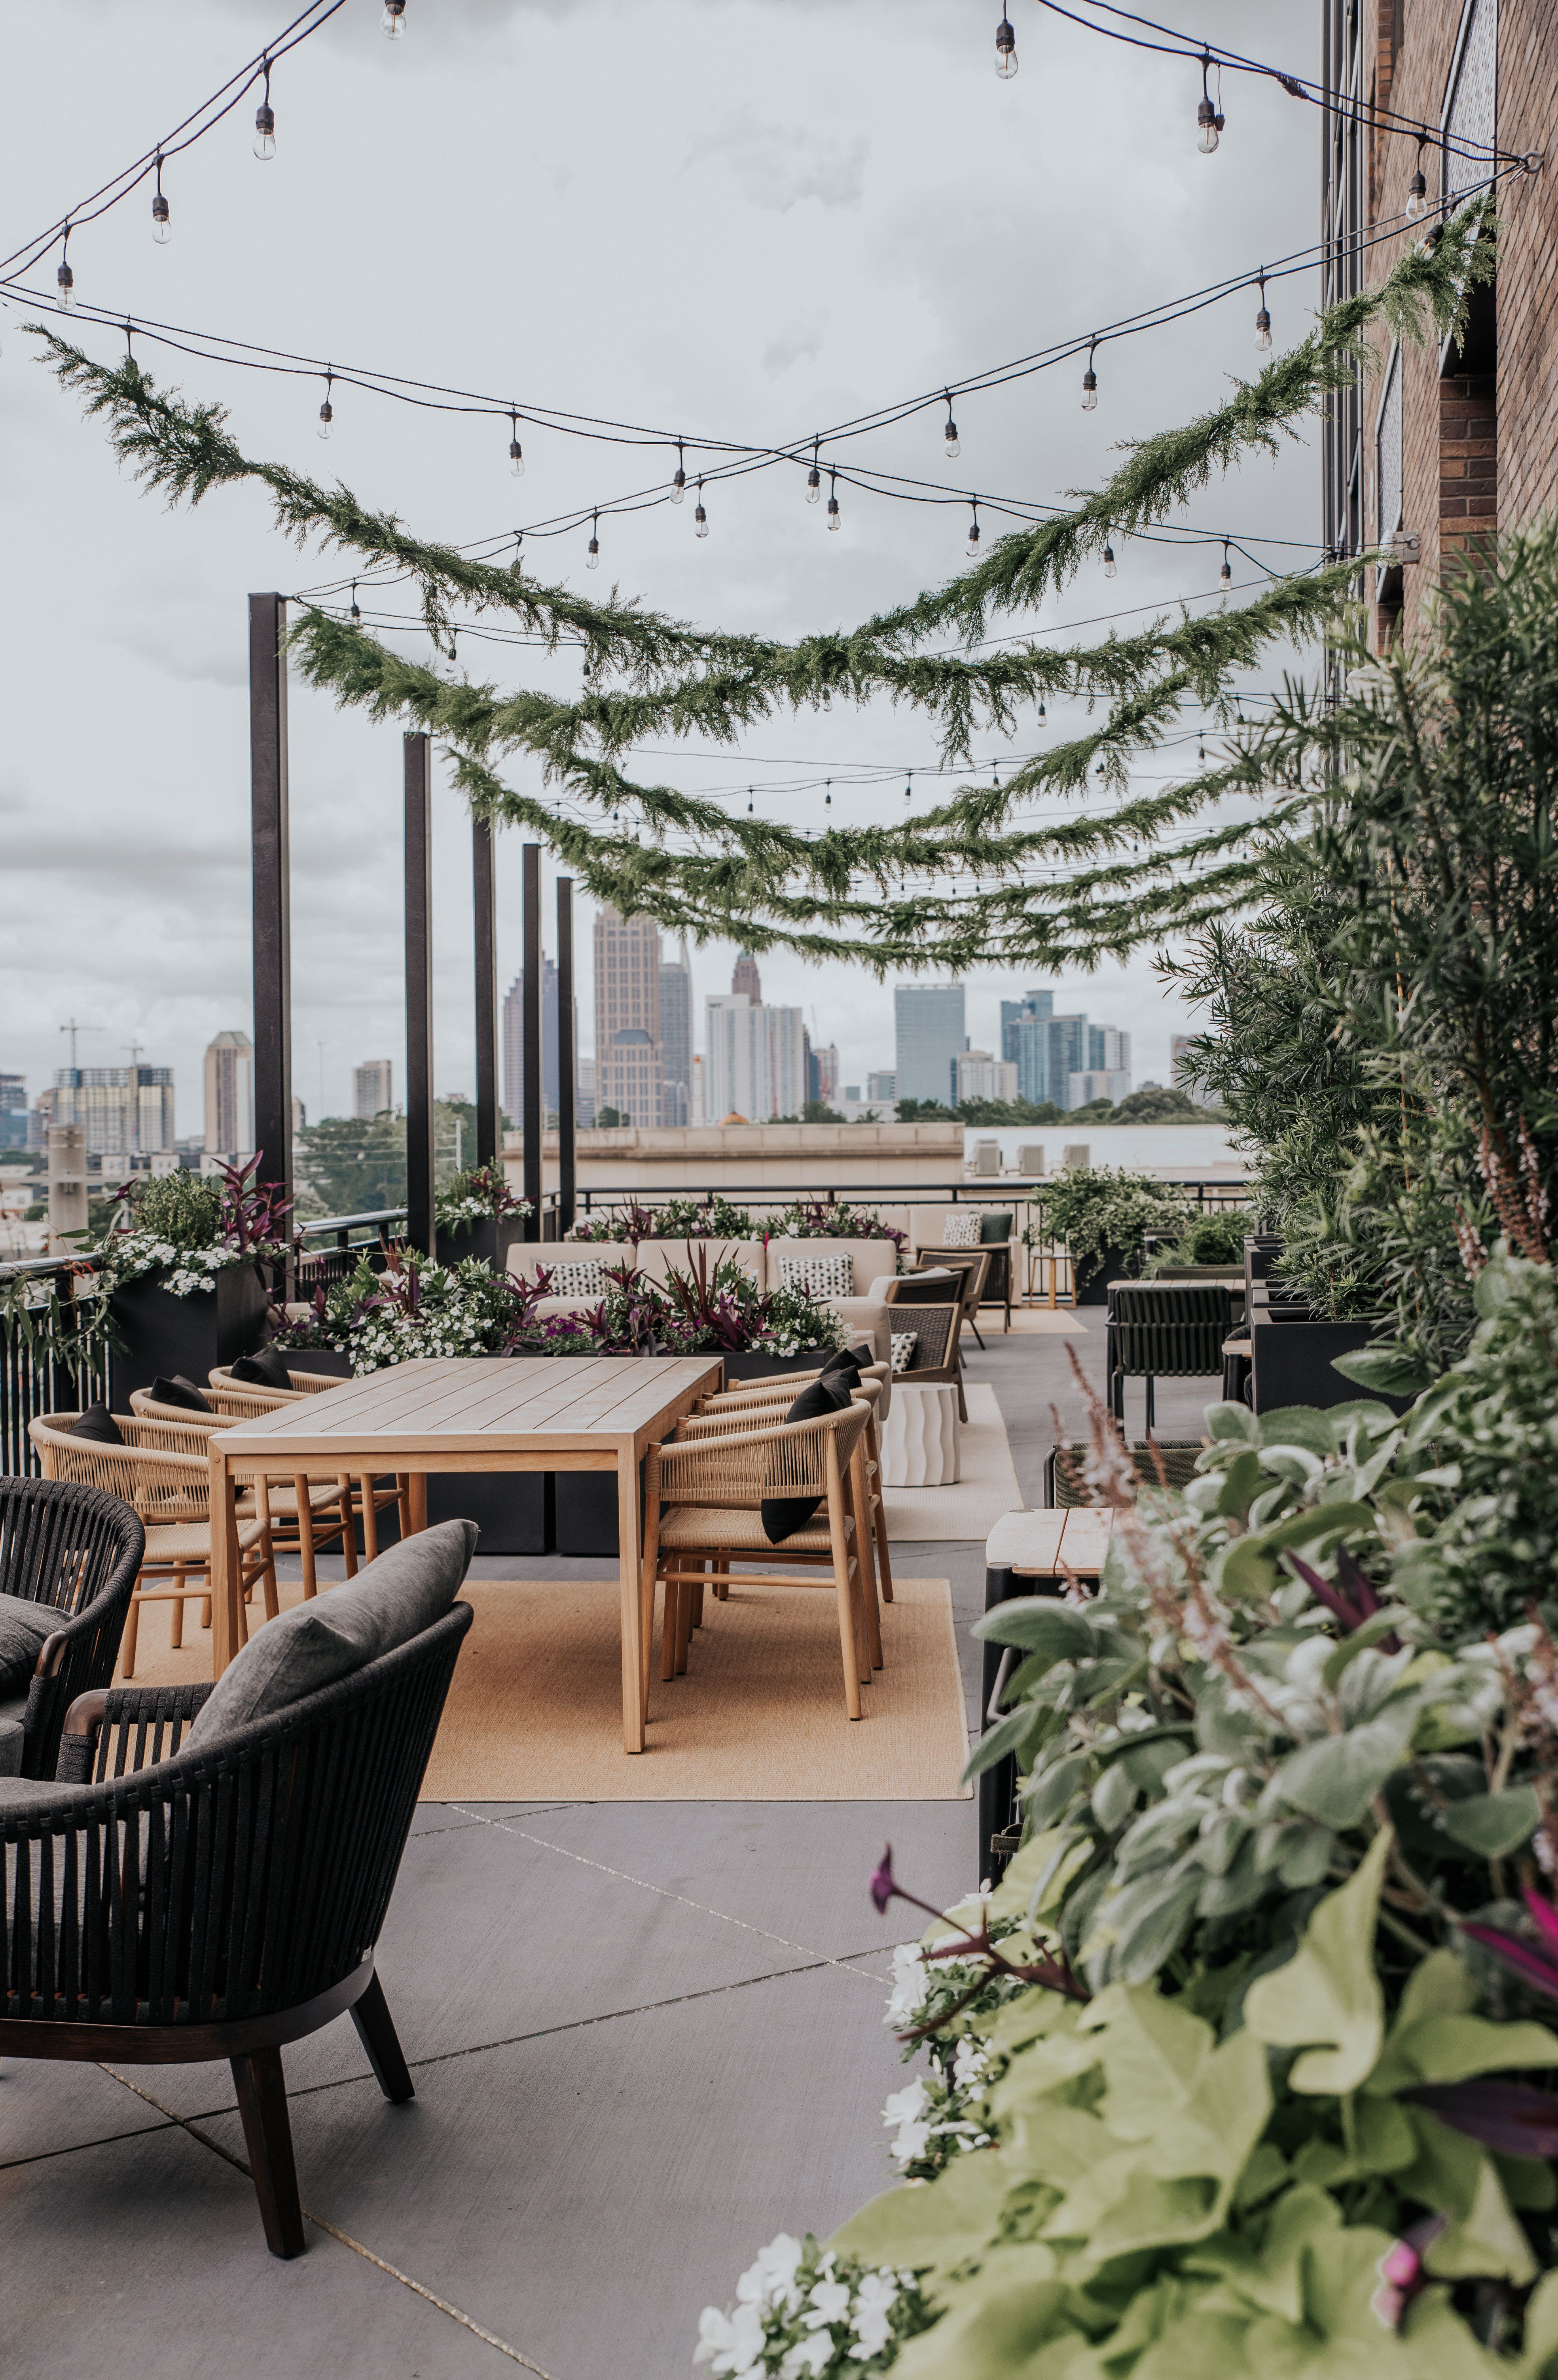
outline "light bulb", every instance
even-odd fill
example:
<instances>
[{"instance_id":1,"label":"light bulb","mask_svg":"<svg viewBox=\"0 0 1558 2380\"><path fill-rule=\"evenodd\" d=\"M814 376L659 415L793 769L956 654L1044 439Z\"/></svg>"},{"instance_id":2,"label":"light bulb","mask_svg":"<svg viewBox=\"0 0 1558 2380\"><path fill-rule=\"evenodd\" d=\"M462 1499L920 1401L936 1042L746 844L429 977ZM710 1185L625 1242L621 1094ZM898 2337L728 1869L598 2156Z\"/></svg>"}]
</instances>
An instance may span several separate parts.
<instances>
[{"instance_id":1,"label":"light bulb","mask_svg":"<svg viewBox=\"0 0 1558 2380\"><path fill-rule=\"evenodd\" d=\"M267 101L262 103L256 112L253 151L257 159L267 161L274 157L275 149L274 112Z\"/></svg>"},{"instance_id":2,"label":"light bulb","mask_svg":"<svg viewBox=\"0 0 1558 2380\"><path fill-rule=\"evenodd\" d=\"M1258 351L1266 352L1272 347L1270 314L1263 304L1256 315L1256 328L1255 346Z\"/></svg>"},{"instance_id":3,"label":"light bulb","mask_svg":"<svg viewBox=\"0 0 1558 2380\"><path fill-rule=\"evenodd\" d=\"M1097 380L1096 375L1090 364L1084 373L1081 404L1084 410L1092 410L1096 408L1097 399Z\"/></svg>"},{"instance_id":4,"label":"light bulb","mask_svg":"<svg viewBox=\"0 0 1558 2380\"><path fill-rule=\"evenodd\" d=\"M153 237L160 244L165 244L170 237L170 211L167 200L159 188L154 196L152 203L152 229Z\"/></svg>"},{"instance_id":5,"label":"light bulb","mask_svg":"<svg viewBox=\"0 0 1558 2380\"><path fill-rule=\"evenodd\" d=\"M1224 544L1223 555L1220 572L1220 577L1224 585L1232 581L1232 572L1227 545Z\"/></svg>"},{"instance_id":6,"label":"light bulb","mask_svg":"<svg viewBox=\"0 0 1558 2380\"><path fill-rule=\"evenodd\" d=\"M1199 741L1198 757L1198 761L1204 764L1206 758L1203 742Z\"/></svg>"},{"instance_id":7,"label":"light bulb","mask_svg":"<svg viewBox=\"0 0 1558 2380\"><path fill-rule=\"evenodd\" d=\"M832 808L831 790L831 779L825 782L825 807Z\"/></svg>"},{"instance_id":8,"label":"light bulb","mask_svg":"<svg viewBox=\"0 0 1558 2380\"><path fill-rule=\"evenodd\" d=\"M1209 97L1204 96L1198 108L1198 123L1199 129L1198 147L1199 153L1209 155L1214 153L1219 145L1220 126L1216 112Z\"/></svg>"},{"instance_id":9,"label":"light bulb","mask_svg":"<svg viewBox=\"0 0 1558 2380\"><path fill-rule=\"evenodd\" d=\"M1404 212L1407 220L1419 221L1428 212L1426 179L1420 168L1411 177L1408 194Z\"/></svg>"},{"instance_id":10,"label":"light bulb","mask_svg":"<svg viewBox=\"0 0 1558 2380\"><path fill-rule=\"evenodd\" d=\"M820 473L814 463L809 473L807 486L807 500L809 504L815 504L819 502L821 490Z\"/></svg>"},{"instance_id":11,"label":"light bulb","mask_svg":"<svg viewBox=\"0 0 1558 2380\"><path fill-rule=\"evenodd\" d=\"M381 22L381 28L386 39L395 40L400 38L405 30L405 13L406 0L386 0Z\"/></svg>"},{"instance_id":12,"label":"light bulb","mask_svg":"<svg viewBox=\"0 0 1558 2380\"><path fill-rule=\"evenodd\" d=\"M525 466L521 444L517 434L510 438L509 453L511 475L517 478L524 477Z\"/></svg>"},{"instance_id":13,"label":"light bulb","mask_svg":"<svg viewBox=\"0 0 1558 2380\"><path fill-rule=\"evenodd\" d=\"M673 476L670 493L670 501L675 504L680 504L684 500L687 482L687 476L679 456L677 468Z\"/></svg>"},{"instance_id":14,"label":"light bulb","mask_svg":"<svg viewBox=\"0 0 1558 2380\"><path fill-rule=\"evenodd\" d=\"M840 527L840 508L836 495L830 493L827 504L827 527L830 531L837 531Z\"/></svg>"},{"instance_id":15,"label":"light bulb","mask_svg":"<svg viewBox=\"0 0 1558 2380\"><path fill-rule=\"evenodd\" d=\"M362 618L361 611L357 599L356 583L353 583L349 617L353 626L360 626Z\"/></svg>"},{"instance_id":16,"label":"light bulb","mask_svg":"<svg viewBox=\"0 0 1558 2380\"><path fill-rule=\"evenodd\" d=\"M1103 552L1103 571L1106 577L1112 579L1116 576L1116 562L1112 545L1106 542Z\"/></svg>"},{"instance_id":17,"label":"light bulb","mask_svg":"<svg viewBox=\"0 0 1558 2380\"><path fill-rule=\"evenodd\" d=\"M72 310L74 307L74 275L67 261L62 260L56 273L59 306L64 310Z\"/></svg>"},{"instance_id":18,"label":"light bulb","mask_svg":"<svg viewBox=\"0 0 1558 2380\"><path fill-rule=\"evenodd\" d=\"M319 416L318 436L323 441L328 441L332 434L334 413L333 406L328 395L320 407Z\"/></svg>"},{"instance_id":19,"label":"light bulb","mask_svg":"<svg viewBox=\"0 0 1558 2380\"><path fill-rule=\"evenodd\" d=\"M707 538L709 532L706 510L700 498L695 509L695 533L700 539Z\"/></svg>"},{"instance_id":20,"label":"light bulb","mask_svg":"<svg viewBox=\"0 0 1558 2380\"><path fill-rule=\"evenodd\" d=\"M600 550L598 537L592 534L588 545L586 564L587 568L593 570L598 567Z\"/></svg>"},{"instance_id":21,"label":"light bulb","mask_svg":"<svg viewBox=\"0 0 1558 2380\"><path fill-rule=\"evenodd\" d=\"M960 443L955 421L949 415L944 432L946 459L950 460L956 459L960 454Z\"/></svg>"},{"instance_id":22,"label":"light bulb","mask_svg":"<svg viewBox=\"0 0 1558 2380\"><path fill-rule=\"evenodd\" d=\"M1042 698L1039 704L1037 716L1039 723L1042 725L1046 720L1046 710Z\"/></svg>"},{"instance_id":23,"label":"light bulb","mask_svg":"<svg viewBox=\"0 0 1558 2380\"><path fill-rule=\"evenodd\" d=\"M966 551L968 556L973 557L978 554L980 542L980 528L976 519L970 524Z\"/></svg>"},{"instance_id":24,"label":"light bulb","mask_svg":"<svg viewBox=\"0 0 1558 2380\"><path fill-rule=\"evenodd\" d=\"M1015 46L1015 31L1007 18L1004 15L996 31L995 43L996 50L995 69L1000 79L1008 79L1015 76L1019 67Z\"/></svg>"}]
</instances>

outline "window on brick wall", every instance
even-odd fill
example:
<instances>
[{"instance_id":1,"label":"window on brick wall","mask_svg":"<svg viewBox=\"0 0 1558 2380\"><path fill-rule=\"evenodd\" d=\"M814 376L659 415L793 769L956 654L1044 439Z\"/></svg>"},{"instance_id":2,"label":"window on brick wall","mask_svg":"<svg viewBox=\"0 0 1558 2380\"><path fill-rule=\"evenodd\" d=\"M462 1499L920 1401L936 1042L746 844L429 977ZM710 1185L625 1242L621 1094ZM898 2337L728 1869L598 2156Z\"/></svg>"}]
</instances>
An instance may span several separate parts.
<instances>
[{"instance_id":1,"label":"window on brick wall","mask_svg":"<svg viewBox=\"0 0 1558 2380\"><path fill-rule=\"evenodd\" d=\"M1399 344L1392 353L1382 394L1376 433L1376 482L1378 490L1377 536L1382 542L1402 527L1404 495L1402 358Z\"/></svg>"},{"instance_id":2,"label":"window on brick wall","mask_svg":"<svg viewBox=\"0 0 1558 2380\"><path fill-rule=\"evenodd\" d=\"M1442 152L1442 190L1445 202L1452 206L1466 193L1488 178L1491 162L1486 154L1497 141L1497 0L1467 0L1454 60L1442 121L1447 139ZM1456 153L1456 143L1465 145L1471 153Z\"/></svg>"}]
</instances>

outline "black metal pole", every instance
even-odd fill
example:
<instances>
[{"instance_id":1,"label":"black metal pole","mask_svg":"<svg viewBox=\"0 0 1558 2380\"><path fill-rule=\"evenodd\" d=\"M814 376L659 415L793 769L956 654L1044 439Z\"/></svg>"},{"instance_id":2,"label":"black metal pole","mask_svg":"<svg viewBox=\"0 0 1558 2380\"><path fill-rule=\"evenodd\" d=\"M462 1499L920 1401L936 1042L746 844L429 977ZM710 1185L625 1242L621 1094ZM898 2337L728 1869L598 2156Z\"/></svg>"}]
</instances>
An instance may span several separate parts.
<instances>
[{"instance_id":1,"label":"black metal pole","mask_svg":"<svg viewBox=\"0 0 1558 2380\"><path fill-rule=\"evenodd\" d=\"M497 1163L501 1153L496 1015L497 995L493 852L491 824L477 819L473 822L473 846L476 1117L476 1164L488 1168Z\"/></svg>"},{"instance_id":2,"label":"black metal pole","mask_svg":"<svg viewBox=\"0 0 1558 2380\"><path fill-rule=\"evenodd\" d=\"M559 877L556 886L557 916L557 1026L559 1148L557 1236L564 1238L575 1222L577 1193L576 1142L576 1070L572 879Z\"/></svg>"},{"instance_id":3,"label":"black metal pole","mask_svg":"<svg viewBox=\"0 0 1558 2380\"><path fill-rule=\"evenodd\" d=\"M292 1193L289 879L286 598L274 592L250 594L249 602L251 749L251 832L254 1054L254 1148L263 1155L260 1170L265 1180L283 1184L288 1198Z\"/></svg>"},{"instance_id":4,"label":"black metal pole","mask_svg":"<svg viewBox=\"0 0 1558 2380\"><path fill-rule=\"evenodd\" d=\"M432 1027L430 737L423 732L404 737L406 999L406 1126L408 1243L430 1255L433 1254L434 1126L432 1087Z\"/></svg>"},{"instance_id":5,"label":"black metal pole","mask_svg":"<svg viewBox=\"0 0 1558 2380\"><path fill-rule=\"evenodd\" d=\"M524 1228L527 1240L539 1240L542 1235L542 1145L543 1092L542 1055L541 845L527 843L523 847L522 902L523 1196L531 1208Z\"/></svg>"}]
</instances>

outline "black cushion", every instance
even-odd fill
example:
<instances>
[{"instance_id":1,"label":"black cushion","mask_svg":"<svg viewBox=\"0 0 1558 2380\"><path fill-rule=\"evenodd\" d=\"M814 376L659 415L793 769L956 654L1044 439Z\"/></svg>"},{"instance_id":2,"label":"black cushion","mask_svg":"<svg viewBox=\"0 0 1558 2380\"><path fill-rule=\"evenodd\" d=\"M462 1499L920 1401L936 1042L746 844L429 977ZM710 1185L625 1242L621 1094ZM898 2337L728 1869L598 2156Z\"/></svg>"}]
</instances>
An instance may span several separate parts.
<instances>
[{"instance_id":1,"label":"black cushion","mask_svg":"<svg viewBox=\"0 0 1558 2380\"><path fill-rule=\"evenodd\" d=\"M816 1493L762 1498L761 1504L761 1519L769 1542L777 1545L806 1526L815 1512L822 1499ZM786 1423L808 1420L845 1409L850 1402L849 1390L836 1375L822 1375L801 1390L785 1415Z\"/></svg>"},{"instance_id":2,"label":"black cushion","mask_svg":"<svg viewBox=\"0 0 1558 2380\"><path fill-rule=\"evenodd\" d=\"M156 1402L203 1414L211 1414L213 1410L202 1390L184 1376L176 1375L172 1377L157 1376L153 1381L150 1394Z\"/></svg>"},{"instance_id":3,"label":"black cushion","mask_svg":"<svg viewBox=\"0 0 1558 2380\"><path fill-rule=\"evenodd\" d=\"M980 1245L987 1245L1005 1244L1010 1240L1014 1217L1009 1213L987 1213L981 1216L980 1232Z\"/></svg>"},{"instance_id":4,"label":"black cushion","mask_svg":"<svg viewBox=\"0 0 1558 2380\"><path fill-rule=\"evenodd\" d=\"M208 1739L283 1709L346 1676L420 1633L450 1609L469 1566L480 1532L475 1522L460 1518L420 1531L376 1558L352 1582L329 1589L258 1628L218 1682L191 1727L189 1742Z\"/></svg>"},{"instance_id":5,"label":"black cushion","mask_svg":"<svg viewBox=\"0 0 1558 2380\"><path fill-rule=\"evenodd\" d=\"M278 1390L291 1390L292 1385L287 1361L282 1351L274 1346L265 1346L253 1354L239 1357L229 1367L232 1380Z\"/></svg>"},{"instance_id":6,"label":"black cushion","mask_svg":"<svg viewBox=\"0 0 1558 2380\"><path fill-rule=\"evenodd\" d=\"M99 1401L87 1407L69 1427L69 1435L94 1442L123 1447L125 1440L117 1424L103 1402Z\"/></svg>"},{"instance_id":7,"label":"black cushion","mask_svg":"<svg viewBox=\"0 0 1558 2380\"><path fill-rule=\"evenodd\" d=\"M0 1697L25 1696L43 1641L65 1623L67 1616L53 1605L0 1593Z\"/></svg>"},{"instance_id":8,"label":"black cushion","mask_svg":"<svg viewBox=\"0 0 1558 2380\"><path fill-rule=\"evenodd\" d=\"M851 1365L859 1372L878 1360L873 1347L862 1343L835 1353L830 1356L822 1368L823 1378Z\"/></svg>"}]
</instances>

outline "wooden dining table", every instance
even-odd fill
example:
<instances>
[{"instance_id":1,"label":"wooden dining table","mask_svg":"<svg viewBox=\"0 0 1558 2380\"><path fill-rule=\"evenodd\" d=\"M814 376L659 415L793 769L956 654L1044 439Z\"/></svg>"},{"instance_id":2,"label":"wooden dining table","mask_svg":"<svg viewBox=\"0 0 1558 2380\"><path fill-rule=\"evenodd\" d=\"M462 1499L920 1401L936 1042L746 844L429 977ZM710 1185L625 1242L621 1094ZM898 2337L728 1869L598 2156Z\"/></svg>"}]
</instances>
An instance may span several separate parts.
<instances>
[{"instance_id":1,"label":"wooden dining table","mask_svg":"<svg viewBox=\"0 0 1558 2380\"><path fill-rule=\"evenodd\" d=\"M418 1359L357 1378L210 1435L213 1675L221 1675L242 1644L237 1501L238 1488L263 1475L325 1479L389 1474L408 1477L412 1530L425 1528L428 1474L615 1471L618 1506L624 1749L630 1754L645 1750L653 1590L642 1579L640 1466L648 1447L667 1436L701 1394L719 1390L724 1378L719 1358L519 1358Z\"/></svg>"}]
</instances>

